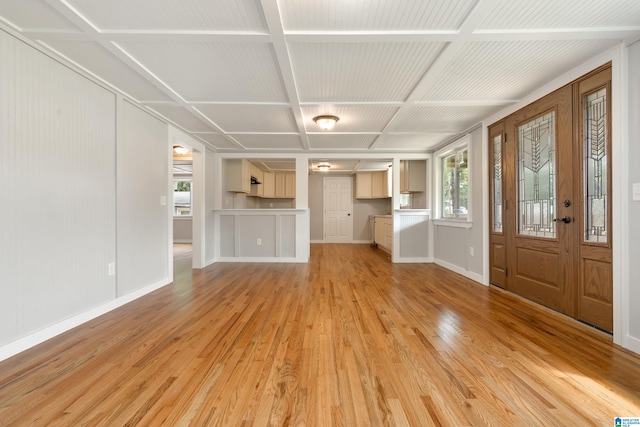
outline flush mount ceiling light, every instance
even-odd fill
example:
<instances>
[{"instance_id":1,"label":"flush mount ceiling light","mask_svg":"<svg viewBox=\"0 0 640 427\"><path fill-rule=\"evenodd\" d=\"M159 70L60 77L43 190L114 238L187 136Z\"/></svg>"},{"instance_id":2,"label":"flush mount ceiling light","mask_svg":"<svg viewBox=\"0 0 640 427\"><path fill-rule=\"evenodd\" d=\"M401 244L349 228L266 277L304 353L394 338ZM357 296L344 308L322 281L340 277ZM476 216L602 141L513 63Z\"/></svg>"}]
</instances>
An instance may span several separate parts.
<instances>
[{"instance_id":1,"label":"flush mount ceiling light","mask_svg":"<svg viewBox=\"0 0 640 427\"><path fill-rule=\"evenodd\" d=\"M324 172L328 171L330 168L330 164L326 162L322 162L317 165L317 169Z\"/></svg>"},{"instance_id":2,"label":"flush mount ceiling light","mask_svg":"<svg viewBox=\"0 0 640 427\"><path fill-rule=\"evenodd\" d=\"M173 150L176 154L180 155L184 155L188 153L189 151L188 149L179 145L175 145L173 146Z\"/></svg>"},{"instance_id":3,"label":"flush mount ceiling light","mask_svg":"<svg viewBox=\"0 0 640 427\"><path fill-rule=\"evenodd\" d=\"M329 115L321 115L313 118L313 121L321 128L325 130L329 130L336 124L339 119L337 116Z\"/></svg>"}]
</instances>

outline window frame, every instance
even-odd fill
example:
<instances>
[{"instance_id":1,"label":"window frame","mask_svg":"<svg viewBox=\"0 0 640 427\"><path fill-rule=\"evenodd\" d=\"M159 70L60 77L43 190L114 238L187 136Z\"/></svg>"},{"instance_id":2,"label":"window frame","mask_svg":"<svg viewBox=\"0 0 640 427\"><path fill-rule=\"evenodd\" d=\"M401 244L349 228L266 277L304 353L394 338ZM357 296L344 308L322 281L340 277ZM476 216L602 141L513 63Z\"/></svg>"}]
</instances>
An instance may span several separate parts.
<instances>
[{"instance_id":1,"label":"window frame","mask_svg":"<svg viewBox=\"0 0 640 427\"><path fill-rule=\"evenodd\" d=\"M174 177L173 182L173 187L174 189L172 194L173 218L191 218L193 215L193 201L194 197L193 188L193 181L192 177L187 178L181 177ZM189 189L190 187L190 201L189 205L190 215L176 215L175 196L175 192L176 192L175 188L177 182L189 182L190 184Z\"/></svg>"},{"instance_id":2,"label":"window frame","mask_svg":"<svg viewBox=\"0 0 640 427\"><path fill-rule=\"evenodd\" d=\"M436 185L435 192L435 202L436 206L435 213L435 220L441 223L446 223L450 225L468 227L472 224L472 196L473 192L472 165L472 153L471 136L468 134L463 137L456 140L436 151L435 156L434 181ZM444 170L443 161L448 157L463 150L467 150L467 214L454 217L444 216L443 212L444 204L443 176Z\"/></svg>"}]
</instances>

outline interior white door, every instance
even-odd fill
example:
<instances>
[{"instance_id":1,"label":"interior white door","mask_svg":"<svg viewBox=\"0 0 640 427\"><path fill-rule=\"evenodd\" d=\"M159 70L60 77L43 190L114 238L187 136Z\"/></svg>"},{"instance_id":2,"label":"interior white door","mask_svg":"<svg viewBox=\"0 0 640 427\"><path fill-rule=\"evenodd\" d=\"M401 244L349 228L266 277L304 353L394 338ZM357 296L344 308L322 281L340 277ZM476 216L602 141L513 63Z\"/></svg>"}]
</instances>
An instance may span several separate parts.
<instances>
[{"instance_id":1,"label":"interior white door","mask_svg":"<svg viewBox=\"0 0 640 427\"><path fill-rule=\"evenodd\" d=\"M327 243L352 243L353 237L353 221L352 178L348 177L324 177L324 241Z\"/></svg>"}]
</instances>

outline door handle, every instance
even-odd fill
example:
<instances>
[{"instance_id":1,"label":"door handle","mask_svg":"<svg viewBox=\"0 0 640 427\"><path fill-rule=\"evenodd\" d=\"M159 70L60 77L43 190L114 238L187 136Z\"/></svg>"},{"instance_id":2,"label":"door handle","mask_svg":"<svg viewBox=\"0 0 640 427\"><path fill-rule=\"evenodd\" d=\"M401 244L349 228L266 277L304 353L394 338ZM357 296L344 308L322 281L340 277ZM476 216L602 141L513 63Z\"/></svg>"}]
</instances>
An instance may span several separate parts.
<instances>
[{"instance_id":1,"label":"door handle","mask_svg":"<svg viewBox=\"0 0 640 427\"><path fill-rule=\"evenodd\" d=\"M562 222L567 224L571 222L571 217L567 216L565 216L561 218L557 218L552 221L556 222Z\"/></svg>"}]
</instances>

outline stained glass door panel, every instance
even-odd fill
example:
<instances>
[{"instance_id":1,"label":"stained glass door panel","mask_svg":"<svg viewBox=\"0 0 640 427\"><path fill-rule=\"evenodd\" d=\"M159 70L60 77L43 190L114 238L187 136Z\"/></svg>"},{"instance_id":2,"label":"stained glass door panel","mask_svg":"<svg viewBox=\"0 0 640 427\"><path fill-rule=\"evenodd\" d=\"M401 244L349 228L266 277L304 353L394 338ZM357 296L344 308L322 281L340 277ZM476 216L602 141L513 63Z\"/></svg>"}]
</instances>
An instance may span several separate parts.
<instances>
[{"instance_id":1,"label":"stained glass door panel","mask_svg":"<svg viewBox=\"0 0 640 427\"><path fill-rule=\"evenodd\" d=\"M555 219L554 215L556 198L555 177L555 112L553 111L519 126L517 131L518 135L518 184L517 188L518 228L519 234L528 236L550 238L556 238Z\"/></svg>"},{"instance_id":2,"label":"stained glass door panel","mask_svg":"<svg viewBox=\"0 0 640 427\"><path fill-rule=\"evenodd\" d=\"M613 331L613 281L611 219L610 146L610 94L611 76L610 69L606 69L585 79L579 83L579 113L576 125L580 127L580 138L577 145L581 146L575 161L582 163L582 171L578 171L581 181L580 185L581 191L580 199L581 209L576 212L582 216L576 220L578 229L578 319L607 331Z\"/></svg>"}]
</instances>

